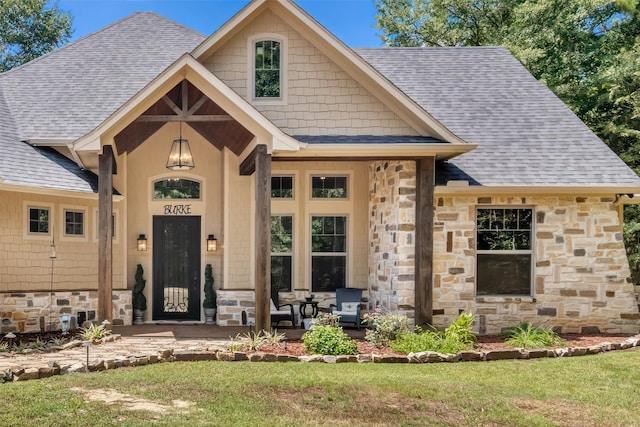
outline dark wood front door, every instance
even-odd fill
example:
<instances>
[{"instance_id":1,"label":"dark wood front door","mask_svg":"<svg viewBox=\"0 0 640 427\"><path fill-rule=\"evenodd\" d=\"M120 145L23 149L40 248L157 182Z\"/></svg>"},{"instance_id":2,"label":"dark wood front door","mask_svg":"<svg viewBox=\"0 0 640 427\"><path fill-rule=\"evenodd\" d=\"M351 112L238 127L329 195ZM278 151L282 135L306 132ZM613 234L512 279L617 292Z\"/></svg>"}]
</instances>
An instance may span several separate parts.
<instances>
[{"instance_id":1,"label":"dark wood front door","mask_svg":"<svg viewBox=\"0 0 640 427\"><path fill-rule=\"evenodd\" d=\"M201 218L194 216L153 216L153 320L200 320L200 300Z\"/></svg>"}]
</instances>

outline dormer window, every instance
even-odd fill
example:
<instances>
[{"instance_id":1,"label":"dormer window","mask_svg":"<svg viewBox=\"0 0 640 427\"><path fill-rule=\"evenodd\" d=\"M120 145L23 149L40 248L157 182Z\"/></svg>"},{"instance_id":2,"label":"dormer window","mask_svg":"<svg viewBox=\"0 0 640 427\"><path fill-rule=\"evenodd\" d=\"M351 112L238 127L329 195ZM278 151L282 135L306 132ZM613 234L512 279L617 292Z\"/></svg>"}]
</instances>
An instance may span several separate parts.
<instances>
[{"instance_id":1,"label":"dormer window","mask_svg":"<svg viewBox=\"0 0 640 427\"><path fill-rule=\"evenodd\" d=\"M249 50L251 54L249 58L249 89L250 99L258 103L275 104L286 103L286 50L287 46L286 39L274 34L261 34L249 40Z\"/></svg>"},{"instance_id":2,"label":"dormer window","mask_svg":"<svg viewBox=\"0 0 640 427\"><path fill-rule=\"evenodd\" d=\"M281 42L274 40L260 40L255 43L255 67L254 94L255 98L280 98L281 94L281 72L280 68L281 60Z\"/></svg>"}]
</instances>

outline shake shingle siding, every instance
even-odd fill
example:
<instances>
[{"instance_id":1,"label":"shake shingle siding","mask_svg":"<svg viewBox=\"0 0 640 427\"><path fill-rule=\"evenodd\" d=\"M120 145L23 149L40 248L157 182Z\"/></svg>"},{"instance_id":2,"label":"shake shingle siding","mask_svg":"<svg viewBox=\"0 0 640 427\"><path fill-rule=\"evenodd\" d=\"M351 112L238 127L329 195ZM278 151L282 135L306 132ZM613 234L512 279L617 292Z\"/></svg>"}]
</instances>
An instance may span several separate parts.
<instances>
[{"instance_id":1,"label":"shake shingle siding","mask_svg":"<svg viewBox=\"0 0 640 427\"><path fill-rule=\"evenodd\" d=\"M499 47L457 47L453 48L389 48L355 49L357 53L448 128L466 141L479 144L479 148L441 165L438 183L444 184L450 179L467 179L474 185L497 186L539 185L548 186L639 186L640 179L560 100L547 88L533 77L506 49Z\"/></svg>"}]
</instances>

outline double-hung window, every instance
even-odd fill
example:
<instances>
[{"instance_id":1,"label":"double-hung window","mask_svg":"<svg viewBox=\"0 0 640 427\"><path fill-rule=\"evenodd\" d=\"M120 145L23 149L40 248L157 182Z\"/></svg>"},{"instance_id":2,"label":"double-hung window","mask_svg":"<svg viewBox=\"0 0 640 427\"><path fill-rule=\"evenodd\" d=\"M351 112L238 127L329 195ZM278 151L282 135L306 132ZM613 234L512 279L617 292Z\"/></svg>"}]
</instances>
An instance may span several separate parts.
<instances>
[{"instance_id":1,"label":"double-hung window","mask_svg":"<svg viewBox=\"0 0 640 427\"><path fill-rule=\"evenodd\" d=\"M84 217L85 219L84 211L77 211L65 209L64 212L64 235L67 236L81 237L84 236Z\"/></svg>"},{"instance_id":2,"label":"double-hung window","mask_svg":"<svg viewBox=\"0 0 640 427\"><path fill-rule=\"evenodd\" d=\"M476 295L511 295L526 296L531 295L532 283L532 258L533 254L532 245L533 210L529 208L488 208L478 207L476 213L477 239L477 278Z\"/></svg>"},{"instance_id":3,"label":"double-hung window","mask_svg":"<svg viewBox=\"0 0 640 427\"><path fill-rule=\"evenodd\" d=\"M271 216L271 286L273 291L288 292L292 290L292 270L293 248L293 217L289 215Z\"/></svg>"},{"instance_id":4,"label":"double-hung window","mask_svg":"<svg viewBox=\"0 0 640 427\"><path fill-rule=\"evenodd\" d=\"M254 93L253 95L255 99L277 99L282 97L281 42L277 40L258 40L253 43L254 51Z\"/></svg>"},{"instance_id":5,"label":"double-hung window","mask_svg":"<svg viewBox=\"0 0 640 427\"><path fill-rule=\"evenodd\" d=\"M29 234L37 234L48 235L50 227L50 209L45 207L29 207L28 212L29 212L28 231Z\"/></svg>"},{"instance_id":6,"label":"double-hung window","mask_svg":"<svg viewBox=\"0 0 640 427\"><path fill-rule=\"evenodd\" d=\"M332 292L339 288L346 287L347 241L347 216L311 216L311 240L312 292Z\"/></svg>"}]
</instances>

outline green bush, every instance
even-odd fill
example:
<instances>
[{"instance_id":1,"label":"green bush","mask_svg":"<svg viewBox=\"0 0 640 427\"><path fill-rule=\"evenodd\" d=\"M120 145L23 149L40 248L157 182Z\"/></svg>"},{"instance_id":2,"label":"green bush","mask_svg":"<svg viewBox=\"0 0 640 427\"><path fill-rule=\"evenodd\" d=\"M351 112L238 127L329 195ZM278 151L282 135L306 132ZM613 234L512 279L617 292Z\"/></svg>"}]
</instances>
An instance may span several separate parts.
<instances>
[{"instance_id":1,"label":"green bush","mask_svg":"<svg viewBox=\"0 0 640 427\"><path fill-rule=\"evenodd\" d=\"M390 345L393 350L407 354L413 352L435 351L435 352L452 354L471 349L476 341L475 333L471 330L474 319L472 314L463 313L443 331L423 331L418 328L416 332L409 332L401 333Z\"/></svg>"},{"instance_id":2,"label":"green bush","mask_svg":"<svg viewBox=\"0 0 640 427\"><path fill-rule=\"evenodd\" d=\"M133 305L135 310L143 311L147 309L147 303L146 298L143 292L147 281L143 277L143 268L141 264L138 263L135 275L135 284L133 290Z\"/></svg>"},{"instance_id":3,"label":"green bush","mask_svg":"<svg viewBox=\"0 0 640 427\"><path fill-rule=\"evenodd\" d=\"M553 330L540 327L535 327L529 322L523 322L504 331L502 335L506 344L516 347L527 348L541 348L562 345L566 343L566 341L557 335Z\"/></svg>"},{"instance_id":4,"label":"green bush","mask_svg":"<svg viewBox=\"0 0 640 427\"><path fill-rule=\"evenodd\" d=\"M400 335L407 332L410 332L409 323L407 316L389 312L383 313L379 307L370 314L364 314L364 322L369 328L365 335L365 339L378 347L387 346Z\"/></svg>"},{"instance_id":5,"label":"green bush","mask_svg":"<svg viewBox=\"0 0 640 427\"><path fill-rule=\"evenodd\" d=\"M309 353L313 354L330 355L353 355L357 354L357 343L352 339L339 327L315 324L312 329L304 333L302 337L303 345L304 349Z\"/></svg>"}]
</instances>

